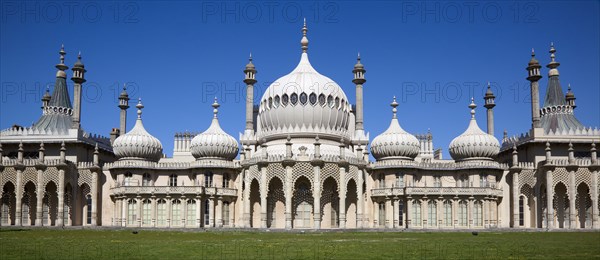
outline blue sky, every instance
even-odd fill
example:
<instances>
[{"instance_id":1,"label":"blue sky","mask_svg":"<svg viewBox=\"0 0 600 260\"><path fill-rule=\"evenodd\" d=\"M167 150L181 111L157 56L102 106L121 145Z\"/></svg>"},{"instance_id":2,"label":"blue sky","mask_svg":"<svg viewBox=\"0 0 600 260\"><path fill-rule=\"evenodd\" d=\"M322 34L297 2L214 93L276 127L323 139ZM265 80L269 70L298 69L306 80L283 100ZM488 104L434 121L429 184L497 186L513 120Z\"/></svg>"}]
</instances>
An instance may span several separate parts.
<instances>
[{"instance_id":1,"label":"blue sky","mask_svg":"<svg viewBox=\"0 0 600 260\"><path fill-rule=\"evenodd\" d=\"M493 1L489 2L349 1L340 2L324 1L268 2L237 1L65 2L36 2L2 1L0 12L0 78L1 83L0 128L7 128L16 123L27 126L40 117L40 99L46 86L54 82L59 47L64 43L67 54L66 64L72 67L80 50L87 70L83 99L82 124L86 131L108 136L110 129L119 125L117 96L123 83L129 84L132 98L142 97L144 105L144 123L147 130L161 140L166 154L172 155L174 133L181 131L203 131L209 126L212 115L212 97L217 96L221 102L220 119L222 128L235 137L244 129L244 108L245 90L243 70L251 51L258 71L256 101L271 82L291 71L299 61L302 18L307 17L310 60L315 69L339 83L352 103L355 95L351 71L359 51L367 71L365 89L365 126L373 138L388 127L391 116L390 102L395 94L400 104L398 115L402 127L413 134L433 132L435 148L444 148L444 156L448 159L447 147L451 140L466 129L469 117L468 103L471 96L475 96L479 126L485 130L486 117L482 105L486 82L490 81L497 98L495 112L496 138L501 139L504 128L510 135L528 132L531 117L526 67L532 47L536 49L538 60L545 66L549 61L549 43L554 42L564 92L570 82L577 99L576 115L585 126L600 126L600 4L596 1ZM548 70L544 67L542 74L540 100L544 99ZM129 109L128 129L134 125L135 109Z\"/></svg>"}]
</instances>

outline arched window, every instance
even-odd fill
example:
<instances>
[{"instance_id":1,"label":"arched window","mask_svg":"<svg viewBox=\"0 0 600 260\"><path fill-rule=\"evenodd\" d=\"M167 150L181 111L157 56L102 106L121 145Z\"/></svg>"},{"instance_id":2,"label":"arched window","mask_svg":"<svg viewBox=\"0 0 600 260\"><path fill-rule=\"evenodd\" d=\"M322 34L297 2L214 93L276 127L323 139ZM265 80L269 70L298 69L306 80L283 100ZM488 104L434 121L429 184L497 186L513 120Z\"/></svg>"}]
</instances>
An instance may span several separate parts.
<instances>
[{"instance_id":1,"label":"arched window","mask_svg":"<svg viewBox=\"0 0 600 260\"><path fill-rule=\"evenodd\" d=\"M178 199L174 199L173 201L172 199L171 211L172 213L171 226L179 226L181 222L181 201Z\"/></svg>"},{"instance_id":2,"label":"arched window","mask_svg":"<svg viewBox=\"0 0 600 260\"><path fill-rule=\"evenodd\" d=\"M300 94L300 102L303 106L304 105L307 103L307 94L303 92L303 93Z\"/></svg>"},{"instance_id":3,"label":"arched window","mask_svg":"<svg viewBox=\"0 0 600 260\"><path fill-rule=\"evenodd\" d=\"M474 226L479 226L477 227L483 226L483 205L482 201L475 201L473 207L473 222Z\"/></svg>"},{"instance_id":4,"label":"arched window","mask_svg":"<svg viewBox=\"0 0 600 260\"><path fill-rule=\"evenodd\" d=\"M188 199L187 202L187 208L186 225L189 226L194 226L196 222L196 201L193 199Z\"/></svg>"},{"instance_id":5,"label":"arched window","mask_svg":"<svg viewBox=\"0 0 600 260\"><path fill-rule=\"evenodd\" d=\"M277 94L274 99L274 103L273 104L276 109L280 104L280 98Z\"/></svg>"},{"instance_id":6,"label":"arched window","mask_svg":"<svg viewBox=\"0 0 600 260\"><path fill-rule=\"evenodd\" d=\"M229 188L229 176L226 172L224 175L223 173L223 180L222 187L225 188Z\"/></svg>"},{"instance_id":7,"label":"arched window","mask_svg":"<svg viewBox=\"0 0 600 260\"><path fill-rule=\"evenodd\" d=\"M380 175L379 173L379 188L385 188L386 186L385 180L385 176L382 172Z\"/></svg>"},{"instance_id":8,"label":"arched window","mask_svg":"<svg viewBox=\"0 0 600 260\"><path fill-rule=\"evenodd\" d=\"M271 109L272 107L273 99L270 97L269 96L268 103L268 109Z\"/></svg>"},{"instance_id":9,"label":"arched window","mask_svg":"<svg viewBox=\"0 0 600 260\"><path fill-rule=\"evenodd\" d=\"M323 106L326 104L326 98L324 94L320 94L318 98L319 102L320 105Z\"/></svg>"},{"instance_id":10,"label":"arched window","mask_svg":"<svg viewBox=\"0 0 600 260\"><path fill-rule=\"evenodd\" d=\"M518 213L519 218L518 223L519 221L519 226L524 226L524 196L520 196L519 199L519 206L518 204L519 210L519 215Z\"/></svg>"},{"instance_id":11,"label":"arched window","mask_svg":"<svg viewBox=\"0 0 600 260\"><path fill-rule=\"evenodd\" d=\"M332 96L330 94L327 99L328 106L331 108L333 108L334 104L334 100Z\"/></svg>"},{"instance_id":12,"label":"arched window","mask_svg":"<svg viewBox=\"0 0 600 260\"><path fill-rule=\"evenodd\" d=\"M167 213L166 208L166 201L163 199L161 199L157 201L157 225L160 226L166 226Z\"/></svg>"},{"instance_id":13,"label":"arched window","mask_svg":"<svg viewBox=\"0 0 600 260\"><path fill-rule=\"evenodd\" d=\"M178 186L177 185L177 175L175 174L171 174L169 177L169 186L174 187Z\"/></svg>"},{"instance_id":14,"label":"arched window","mask_svg":"<svg viewBox=\"0 0 600 260\"><path fill-rule=\"evenodd\" d=\"M151 184L151 175L148 173L144 173L143 176L142 186L150 186Z\"/></svg>"},{"instance_id":15,"label":"arched window","mask_svg":"<svg viewBox=\"0 0 600 260\"><path fill-rule=\"evenodd\" d=\"M335 100L335 108L338 109L340 108L340 101L339 97L336 97Z\"/></svg>"},{"instance_id":16,"label":"arched window","mask_svg":"<svg viewBox=\"0 0 600 260\"><path fill-rule=\"evenodd\" d=\"M315 93L311 93L309 96L309 100L310 104L314 106L317 102L317 97Z\"/></svg>"},{"instance_id":17,"label":"arched window","mask_svg":"<svg viewBox=\"0 0 600 260\"><path fill-rule=\"evenodd\" d=\"M404 187L404 174L402 173L396 173L396 187Z\"/></svg>"},{"instance_id":18,"label":"arched window","mask_svg":"<svg viewBox=\"0 0 600 260\"><path fill-rule=\"evenodd\" d=\"M429 201L428 204L428 225L432 227L437 226L437 203L434 201Z\"/></svg>"},{"instance_id":19,"label":"arched window","mask_svg":"<svg viewBox=\"0 0 600 260\"><path fill-rule=\"evenodd\" d=\"M151 225L152 213L151 205L151 201L149 199L145 199L142 203L143 208L142 209L142 225L147 226Z\"/></svg>"},{"instance_id":20,"label":"arched window","mask_svg":"<svg viewBox=\"0 0 600 260\"><path fill-rule=\"evenodd\" d=\"M487 176L483 174L481 174L480 177L480 187L488 187L488 185Z\"/></svg>"},{"instance_id":21,"label":"arched window","mask_svg":"<svg viewBox=\"0 0 600 260\"><path fill-rule=\"evenodd\" d=\"M136 200L134 199L129 199L128 202L128 206L127 223L128 225L132 225L136 223L137 218L136 211L137 213L136 206Z\"/></svg>"},{"instance_id":22,"label":"arched window","mask_svg":"<svg viewBox=\"0 0 600 260\"><path fill-rule=\"evenodd\" d=\"M204 181L205 187L213 187L213 173L211 172L206 172L204 175L205 179Z\"/></svg>"},{"instance_id":23,"label":"arched window","mask_svg":"<svg viewBox=\"0 0 600 260\"><path fill-rule=\"evenodd\" d=\"M443 219L445 227L446 226L452 226L452 202L449 200L445 200L443 205L444 219Z\"/></svg>"},{"instance_id":24,"label":"arched window","mask_svg":"<svg viewBox=\"0 0 600 260\"><path fill-rule=\"evenodd\" d=\"M282 97L282 104L283 106L287 106L289 101L289 98L287 94L284 94Z\"/></svg>"},{"instance_id":25,"label":"arched window","mask_svg":"<svg viewBox=\"0 0 600 260\"><path fill-rule=\"evenodd\" d=\"M298 101L298 95L295 93L294 93L290 95L290 101L292 105L296 105Z\"/></svg>"},{"instance_id":26,"label":"arched window","mask_svg":"<svg viewBox=\"0 0 600 260\"><path fill-rule=\"evenodd\" d=\"M459 225L464 227L468 225L468 206L466 201L460 201L459 204L459 210L458 215L459 221Z\"/></svg>"},{"instance_id":27,"label":"arched window","mask_svg":"<svg viewBox=\"0 0 600 260\"><path fill-rule=\"evenodd\" d=\"M412 204L412 221L411 221L414 226L421 226L422 219L421 210L421 204L420 202L415 200Z\"/></svg>"},{"instance_id":28,"label":"arched window","mask_svg":"<svg viewBox=\"0 0 600 260\"><path fill-rule=\"evenodd\" d=\"M133 180L132 173L130 172L126 172L124 175L124 180L123 185L126 186L131 186L132 184L132 178Z\"/></svg>"},{"instance_id":29,"label":"arched window","mask_svg":"<svg viewBox=\"0 0 600 260\"><path fill-rule=\"evenodd\" d=\"M88 225L92 224L92 196L88 194L86 197L86 222Z\"/></svg>"}]
</instances>

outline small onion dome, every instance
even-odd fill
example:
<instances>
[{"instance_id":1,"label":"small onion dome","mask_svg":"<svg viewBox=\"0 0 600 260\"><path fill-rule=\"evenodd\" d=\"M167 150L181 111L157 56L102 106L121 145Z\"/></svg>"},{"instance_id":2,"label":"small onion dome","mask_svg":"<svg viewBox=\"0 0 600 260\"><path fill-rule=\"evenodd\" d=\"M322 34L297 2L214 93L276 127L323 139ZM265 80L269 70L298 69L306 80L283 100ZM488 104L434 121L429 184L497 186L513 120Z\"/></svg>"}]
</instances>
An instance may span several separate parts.
<instances>
[{"instance_id":1,"label":"small onion dome","mask_svg":"<svg viewBox=\"0 0 600 260\"><path fill-rule=\"evenodd\" d=\"M126 84L124 84L123 87L123 89L119 96L120 99L123 99L128 98L128 94L126 90Z\"/></svg>"},{"instance_id":2,"label":"small onion dome","mask_svg":"<svg viewBox=\"0 0 600 260\"><path fill-rule=\"evenodd\" d=\"M354 69L364 69L364 65L360 62L361 60L360 53L358 53L357 58L357 62L354 66Z\"/></svg>"},{"instance_id":3,"label":"small onion dome","mask_svg":"<svg viewBox=\"0 0 600 260\"><path fill-rule=\"evenodd\" d=\"M529 66L538 65L539 65L539 63L537 59L535 57L535 53L533 47L532 49L532 55L531 53L532 58L530 60L528 64Z\"/></svg>"},{"instance_id":4,"label":"small onion dome","mask_svg":"<svg viewBox=\"0 0 600 260\"><path fill-rule=\"evenodd\" d=\"M231 160L235 159L239 149L239 145L235 138L223 131L220 126L217 115L219 105L216 98L213 104L213 111L214 115L211 124L207 130L202 133L195 136L191 141L190 148L192 155L197 159L202 159L211 158Z\"/></svg>"},{"instance_id":5,"label":"small onion dome","mask_svg":"<svg viewBox=\"0 0 600 260\"><path fill-rule=\"evenodd\" d=\"M249 61L245 68L247 69L245 70L253 70L255 69L255 65L252 62L253 58L252 60L252 54L250 53L249 57Z\"/></svg>"},{"instance_id":6,"label":"small onion dome","mask_svg":"<svg viewBox=\"0 0 600 260\"><path fill-rule=\"evenodd\" d=\"M163 149L161 142L156 138L148 133L144 128L141 117L143 106L140 99L136 107L138 108L138 117L135 126L130 131L116 139L113 144L113 150L115 155L121 159L140 159L153 161L157 161L161 158Z\"/></svg>"},{"instance_id":7,"label":"small onion dome","mask_svg":"<svg viewBox=\"0 0 600 260\"><path fill-rule=\"evenodd\" d=\"M386 131L374 138L371 144L371 152L377 160L384 159L414 159L419 154L420 148L420 143L418 139L401 128L396 115L398 103L397 104L395 96L393 102L391 103L393 115L390 125Z\"/></svg>"},{"instance_id":8,"label":"small onion dome","mask_svg":"<svg viewBox=\"0 0 600 260\"><path fill-rule=\"evenodd\" d=\"M82 64L81 56L81 52L79 52L78 55L77 61L75 62L74 67L79 68L83 68L85 67L83 63Z\"/></svg>"},{"instance_id":9,"label":"small onion dome","mask_svg":"<svg viewBox=\"0 0 600 260\"><path fill-rule=\"evenodd\" d=\"M495 137L482 131L477 124L475 117L475 110L476 106L473 99L471 99L471 103L468 108L471 108L471 119L468 127L465 132L452 140L449 147L449 151L452 158L457 161L475 159L481 159L488 160L497 155L500 147L499 142Z\"/></svg>"},{"instance_id":10,"label":"small onion dome","mask_svg":"<svg viewBox=\"0 0 600 260\"><path fill-rule=\"evenodd\" d=\"M46 90L42 98L42 101L50 101L51 97L49 90L49 86L47 86Z\"/></svg>"},{"instance_id":11,"label":"small onion dome","mask_svg":"<svg viewBox=\"0 0 600 260\"><path fill-rule=\"evenodd\" d=\"M565 96L566 98L566 100L573 99L575 98L575 96L573 92L572 91L570 84L568 84L568 90Z\"/></svg>"}]
</instances>

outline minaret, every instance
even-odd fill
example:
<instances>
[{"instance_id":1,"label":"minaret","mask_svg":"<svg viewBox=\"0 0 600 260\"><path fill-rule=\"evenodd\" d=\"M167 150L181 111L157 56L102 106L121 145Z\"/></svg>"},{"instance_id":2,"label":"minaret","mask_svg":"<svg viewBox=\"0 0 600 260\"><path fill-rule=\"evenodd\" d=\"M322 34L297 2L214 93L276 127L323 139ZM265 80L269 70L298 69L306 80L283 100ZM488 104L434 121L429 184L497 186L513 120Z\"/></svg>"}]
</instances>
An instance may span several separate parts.
<instances>
[{"instance_id":1,"label":"minaret","mask_svg":"<svg viewBox=\"0 0 600 260\"><path fill-rule=\"evenodd\" d=\"M42 110L46 107L47 107L51 99L51 96L49 90L49 86L47 86L46 90L41 100L42 102Z\"/></svg>"},{"instance_id":2,"label":"minaret","mask_svg":"<svg viewBox=\"0 0 600 260\"><path fill-rule=\"evenodd\" d=\"M494 135L494 120L493 109L496 105L495 104L495 97L492 91L490 86L490 82L488 82L487 90L484 97L485 102L484 107L487 108L487 133L491 135Z\"/></svg>"},{"instance_id":3,"label":"minaret","mask_svg":"<svg viewBox=\"0 0 600 260\"><path fill-rule=\"evenodd\" d=\"M127 110L129 107L128 103L129 99L128 94L126 90L126 85L123 85L123 90L119 96L119 103L118 107L121 109L120 114L120 134L125 134L126 132L126 128Z\"/></svg>"},{"instance_id":4,"label":"minaret","mask_svg":"<svg viewBox=\"0 0 600 260\"><path fill-rule=\"evenodd\" d=\"M363 116L363 85L366 81L364 75L366 71L361 63L360 52L357 57L357 62L354 66L353 73L355 78L351 81L356 85L356 111L355 118L356 124L355 129L358 131L364 131Z\"/></svg>"},{"instance_id":5,"label":"minaret","mask_svg":"<svg viewBox=\"0 0 600 260\"><path fill-rule=\"evenodd\" d=\"M565 96L565 99L568 105L572 107L572 109L575 109L576 107L575 101L576 99L574 93L572 91L571 86L572 85L568 84L568 90Z\"/></svg>"},{"instance_id":6,"label":"minaret","mask_svg":"<svg viewBox=\"0 0 600 260\"><path fill-rule=\"evenodd\" d=\"M73 75L71 79L74 83L74 106L73 111L74 109L73 120L73 128L80 128L81 110L81 88L83 83L86 82L84 75L86 71L84 65L81 60L81 52L79 52L77 60L72 69Z\"/></svg>"},{"instance_id":7,"label":"minaret","mask_svg":"<svg viewBox=\"0 0 600 260\"><path fill-rule=\"evenodd\" d=\"M250 53L249 61L244 70L245 76L244 82L247 86L246 91L246 122L245 133L250 135L253 134L254 130L253 113L253 109L254 85L257 81L255 78L257 71L252 61L252 56Z\"/></svg>"},{"instance_id":8,"label":"minaret","mask_svg":"<svg viewBox=\"0 0 600 260\"><path fill-rule=\"evenodd\" d=\"M538 82L541 78L540 70L541 66L535 58L535 53L533 49L532 50L531 59L528 64L527 71L528 69L528 75L527 80L530 81L531 93L531 101L532 123L532 128L541 128L540 119L540 115L539 108L540 110L539 99L539 82Z\"/></svg>"}]
</instances>

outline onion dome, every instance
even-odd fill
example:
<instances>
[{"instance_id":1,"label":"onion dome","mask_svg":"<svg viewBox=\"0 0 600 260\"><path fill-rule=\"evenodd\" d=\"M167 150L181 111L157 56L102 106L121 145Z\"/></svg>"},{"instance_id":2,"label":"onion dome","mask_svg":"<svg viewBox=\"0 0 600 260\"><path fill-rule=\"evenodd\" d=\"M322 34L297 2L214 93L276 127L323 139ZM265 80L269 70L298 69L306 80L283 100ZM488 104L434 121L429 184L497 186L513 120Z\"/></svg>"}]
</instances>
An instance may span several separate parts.
<instances>
[{"instance_id":1,"label":"onion dome","mask_svg":"<svg viewBox=\"0 0 600 260\"><path fill-rule=\"evenodd\" d=\"M532 58L530 60L528 64L530 66L539 65L539 61L535 58L535 52L533 48L532 49L532 55L531 53Z\"/></svg>"},{"instance_id":2,"label":"onion dome","mask_svg":"<svg viewBox=\"0 0 600 260\"><path fill-rule=\"evenodd\" d=\"M301 47L302 51L300 61L294 70L274 81L265 91L261 99L258 114L259 130L264 136L277 135L284 140L289 132L296 133L300 132L304 135L309 134L325 136L344 134L348 132L351 106L342 88L334 81L328 77L321 74L314 69L309 61L307 50L308 50L307 28L305 23L302 33Z\"/></svg>"},{"instance_id":3,"label":"onion dome","mask_svg":"<svg viewBox=\"0 0 600 260\"><path fill-rule=\"evenodd\" d=\"M393 102L391 103L393 115L390 125L386 131L374 138L371 144L371 152L377 160L386 159L414 159L419 154L420 148L420 143L418 139L401 128L397 118L397 104L395 96Z\"/></svg>"},{"instance_id":4,"label":"onion dome","mask_svg":"<svg viewBox=\"0 0 600 260\"><path fill-rule=\"evenodd\" d=\"M476 106L472 97L470 106L471 110L471 119L468 128L460 135L452 140L449 147L449 151L452 158L457 161L478 159L489 160L498 154L500 146L498 140L493 136L482 131L477 124L475 117L475 110Z\"/></svg>"},{"instance_id":5,"label":"onion dome","mask_svg":"<svg viewBox=\"0 0 600 260\"><path fill-rule=\"evenodd\" d=\"M255 65L252 62L253 58L252 60L252 54L250 53L249 57L249 61L245 68L247 70L253 70L255 69Z\"/></svg>"},{"instance_id":6,"label":"onion dome","mask_svg":"<svg viewBox=\"0 0 600 260\"><path fill-rule=\"evenodd\" d=\"M138 115L135 126L127 133L118 137L113 144L113 150L115 155L121 159L140 159L144 160L157 161L161 158L163 149L161 142L156 138L147 132L144 127L141 118L142 110L144 107L140 98L136 106L138 109L137 113Z\"/></svg>"},{"instance_id":7,"label":"onion dome","mask_svg":"<svg viewBox=\"0 0 600 260\"><path fill-rule=\"evenodd\" d=\"M77 68L85 68L84 64L82 62L81 56L81 52L79 52L78 55L77 61L75 62L74 67Z\"/></svg>"},{"instance_id":8,"label":"onion dome","mask_svg":"<svg viewBox=\"0 0 600 260\"><path fill-rule=\"evenodd\" d=\"M202 133L195 136L191 141L190 148L192 155L197 159L220 159L233 160L237 155L239 149L239 145L235 138L223 131L220 126L217 115L219 105L216 98L212 105L214 109L213 111L214 115L211 124L207 130Z\"/></svg>"}]
</instances>

